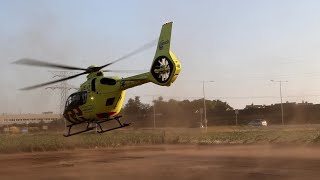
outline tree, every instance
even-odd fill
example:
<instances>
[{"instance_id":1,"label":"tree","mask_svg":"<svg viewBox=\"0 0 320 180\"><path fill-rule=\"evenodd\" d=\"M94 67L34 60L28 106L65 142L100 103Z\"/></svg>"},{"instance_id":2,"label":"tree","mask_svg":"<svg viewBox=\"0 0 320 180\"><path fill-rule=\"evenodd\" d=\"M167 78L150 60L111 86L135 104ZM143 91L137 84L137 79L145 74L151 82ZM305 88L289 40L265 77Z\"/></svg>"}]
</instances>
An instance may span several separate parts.
<instances>
[{"instance_id":1,"label":"tree","mask_svg":"<svg viewBox=\"0 0 320 180\"><path fill-rule=\"evenodd\" d=\"M141 103L140 98L139 96L135 96L135 98L134 99L130 98L124 108L124 112L127 114L143 114L147 113L150 108L150 105Z\"/></svg>"}]
</instances>

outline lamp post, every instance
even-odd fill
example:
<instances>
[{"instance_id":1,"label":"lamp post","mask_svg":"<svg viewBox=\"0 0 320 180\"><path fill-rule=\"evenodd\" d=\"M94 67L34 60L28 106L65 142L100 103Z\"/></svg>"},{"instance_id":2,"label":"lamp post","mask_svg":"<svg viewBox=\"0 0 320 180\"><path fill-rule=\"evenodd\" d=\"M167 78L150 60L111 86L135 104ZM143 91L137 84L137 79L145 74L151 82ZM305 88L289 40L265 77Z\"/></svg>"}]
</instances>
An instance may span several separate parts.
<instances>
[{"instance_id":1,"label":"lamp post","mask_svg":"<svg viewBox=\"0 0 320 180\"><path fill-rule=\"evenodd\" d=\"M206 109L205 94L205 83L215 82L213 81L202 81L203 85L203 98L204 112L204 122L206 130L207 132L207 118Z\"/></svg>"},{"instance_id":2,"label":"lamp post","mask_svg":"<svg viewBox=\"0 0 320 180\"><path fill-rule=\"evenodd\" d=\"M279 80L281 81L269 80L272 82L278 82L280 85L280 93L281 107L281 113L282 125L284 125L284 121L283 114L284 114L283 109L282 94L282 83L285 82L289 82L287 81L283 81Z\"/></svg>"},{"instance_id":3,"label":"lamp post","mask_svg":"<svg viewBox=\"0 0 320 180\"><path fill-rule=\"evenodd\" d=\"M156 100L155 102L156 99L155 98L156 96L160 97L162 95L143 95L146 96L152 97L153 107L153 129L157 128L156 127L156 107L155 109L156 102L155 104Z\"/></svg>"}]
</instances>

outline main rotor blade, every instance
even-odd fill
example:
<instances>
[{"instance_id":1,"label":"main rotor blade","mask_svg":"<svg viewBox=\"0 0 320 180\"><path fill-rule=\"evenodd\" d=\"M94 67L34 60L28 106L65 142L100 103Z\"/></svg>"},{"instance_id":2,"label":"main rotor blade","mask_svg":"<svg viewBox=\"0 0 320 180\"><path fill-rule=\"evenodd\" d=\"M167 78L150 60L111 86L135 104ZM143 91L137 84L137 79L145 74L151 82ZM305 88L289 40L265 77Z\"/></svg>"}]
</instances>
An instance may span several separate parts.
<instances>
[{"instance_id":1,"label":"main rotor blade","mask_svg":"<svg viewBox=\"0 0 320 180\"><path fill-rule=\"evenodd\" d=\"M86 71L88 69L84 68L81 68L67 65L51 63L37 60L35 59L24 58L19 60L18 60L12 63L14 64L23 65L35 66L42 67L47 67L56 68L72 70L82 70Z\"/></svg>"},{"instance_id":2,"label":"main rotor blade","mask_svg":"<svg viewBox=\"0 0 320 180\"><path fill-rule=\"evenodd\" d=\"M23 88L20 90L29 90L41 87L48 85L53 84L64 81L75 78L82 75L87 74L88 74L87 72L83 72L83 73L78 74L64 78L58 80L52 81L49 82L36 85Z\"/></svg>"},{"instance_id":3,"label":"main rotor blade","mask_svg":"<svg viewBox=\"0 0 320 180\"><path fill-rule=\"evenodd\" d=\"M128 58L135 55L140 53L156 45L157 44L157 40L158 39L154 40L148 43L133 51L132 52L125 55L109 63L99 67L98 66L99 70L100 70L115 63Z\"/></svg>"},{"instance_id":4,"label":"main rotor blade","mask_svg":"<svg viewBox=\"0 0 320 180\"><path fill-rule=\"evenodd\" d=\"M124 73L137 73L146 72L149 70L101 70L104 72L109 72Z\"/></svg>"}]
</instances>

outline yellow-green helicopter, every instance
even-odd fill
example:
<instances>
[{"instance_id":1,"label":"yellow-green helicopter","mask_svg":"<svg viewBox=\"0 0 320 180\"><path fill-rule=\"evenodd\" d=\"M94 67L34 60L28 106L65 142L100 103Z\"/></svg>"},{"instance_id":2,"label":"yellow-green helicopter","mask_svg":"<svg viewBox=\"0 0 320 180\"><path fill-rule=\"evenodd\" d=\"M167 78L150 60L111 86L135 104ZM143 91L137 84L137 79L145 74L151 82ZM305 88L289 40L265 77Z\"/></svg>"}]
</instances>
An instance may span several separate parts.
<instances>
[{"instance_id":1,"label":"yellow-green helicopter","mask_svg":"<svg viewBox=\"0 0 320 180\"><path fill-rule=\"evenodd\" d=\"M95 126L99 128L98 133L102 133L116 129L125 127L131 124L121 123L119 114L122 107L126 92L125 90L140 85L151 82L161 86L170 86L177 78L181 70L181 64L174 54L170 50L172 23L172 21L163 25L161 31L154 59L149 72L144 73L129 77L124 78L104 76L104 72L112 72L112 70L101 70L104 68L140 52L152 44L148 44L143 47L116 60L102 66L91 66L87 68L81 68L65 65L50 63L32 59L25 58L14 62L16 64L56 68L71 70L82 70L84 72L65 78L61 79L24 88L21 90L29 90L60 82L75 78L79 76L87 74L87 81L81 84L79 91L72 94L68 97L63 114L64 118L69 122L67 134L63 135L66 137L93 130ZM104 129L101 124L113 120L119 122L119 126L108 129ZM86 128L83 130L71 133L71 128L81 124L86 124Z\"/></svg>"}]
</instances>

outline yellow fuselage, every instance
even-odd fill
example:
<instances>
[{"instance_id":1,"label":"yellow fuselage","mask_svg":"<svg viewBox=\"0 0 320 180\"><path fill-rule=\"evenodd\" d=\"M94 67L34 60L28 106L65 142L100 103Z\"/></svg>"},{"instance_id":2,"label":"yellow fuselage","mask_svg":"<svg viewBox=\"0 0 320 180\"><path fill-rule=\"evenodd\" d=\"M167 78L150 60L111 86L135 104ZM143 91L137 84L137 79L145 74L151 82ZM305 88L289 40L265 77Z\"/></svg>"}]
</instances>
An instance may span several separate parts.
<instances>
[{"instance_id":1,"label":"yellow fuselage","mask_svg":"<svg viewBox=\"0 0 320 180\"><path fill-rule=\"evenodd\" d=\"M162 86L170 86L177 78L181 70L181 66L180 62L170 50L172 22L170 22L163 25L160 35L156 53L149 72L144 73L125 78L113 77L105 77L102 71L91 72L87 77L87 81L82 84L79 91L70 95L66 103L66 105L63 116L71 123L80 123L86 121L95 121L103 119L109 119L119 114L123 104L125 96L125 90L137 86L150 82ZM94 69L94 66L87 68L90 69Z\"/></svg>"}]
</instances>

